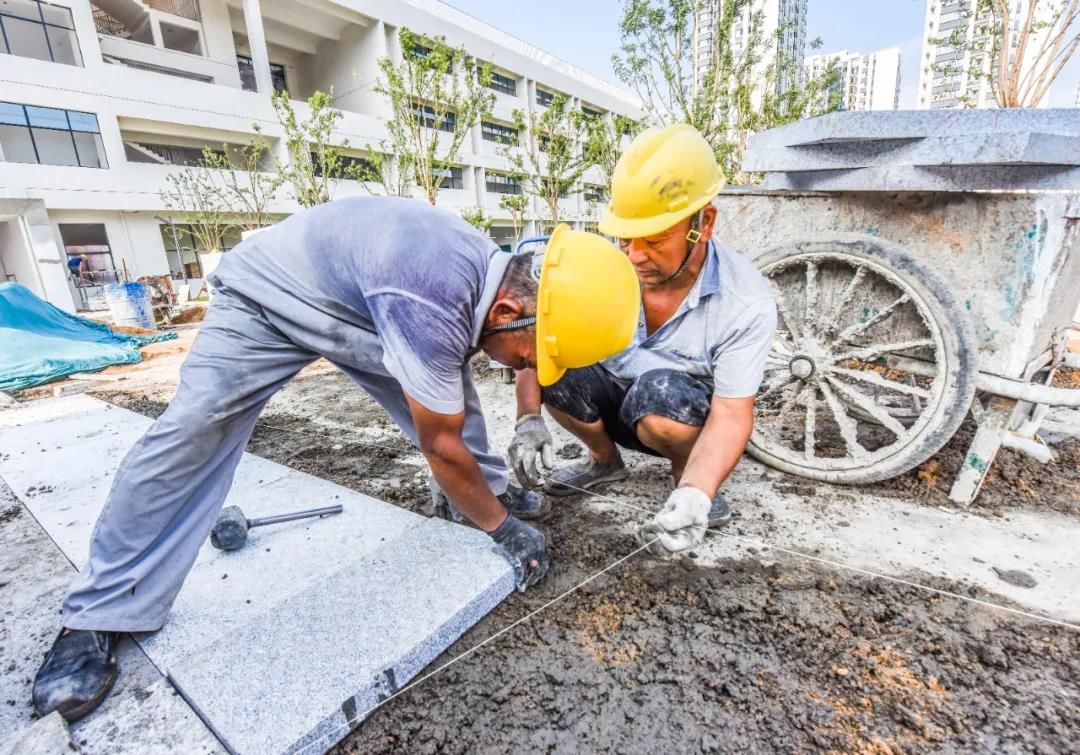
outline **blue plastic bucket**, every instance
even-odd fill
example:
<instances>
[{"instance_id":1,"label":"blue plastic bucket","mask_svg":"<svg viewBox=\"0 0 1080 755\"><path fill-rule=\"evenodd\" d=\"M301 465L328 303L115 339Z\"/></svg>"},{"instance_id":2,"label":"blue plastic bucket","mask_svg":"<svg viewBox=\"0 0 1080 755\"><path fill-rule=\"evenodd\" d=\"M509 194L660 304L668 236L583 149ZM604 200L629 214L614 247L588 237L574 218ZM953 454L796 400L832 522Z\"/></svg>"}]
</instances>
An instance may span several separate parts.
<instances>
[{"instance_id":1,"label":"blue plastic bucket","mask_svg":"<svg viewBox=\"0 0 1080 755\"><path fill-rule=\"evenodd\" d=\"M114 324L149 329L156 329L149 290L145 283L138 282L107 284L104 288L104 296L112 317Z\"/></svg>"}]
</instances>

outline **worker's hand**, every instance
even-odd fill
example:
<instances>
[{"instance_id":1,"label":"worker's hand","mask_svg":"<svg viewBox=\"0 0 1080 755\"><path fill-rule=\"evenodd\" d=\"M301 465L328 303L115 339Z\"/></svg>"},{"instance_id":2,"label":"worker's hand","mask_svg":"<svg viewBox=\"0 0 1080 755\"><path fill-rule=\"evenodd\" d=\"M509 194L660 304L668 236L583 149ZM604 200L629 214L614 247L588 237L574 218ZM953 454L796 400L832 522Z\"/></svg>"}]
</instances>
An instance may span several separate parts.
<instances>
[{"instance_id":1,"label":"worker's hand","mask_svg":"<svg viewBox=\"0 0 1080 755\"><path fill-rule=\"evenodd\" d=\"M432 507L434 516L448 521L459 523L463 522L463 516L460 511L449 499L444 492L433 474L429 474L429 487L431 495Z\"/></svg>"},{"instance_id":2,"label":"worker's hand","mask_svg":"<svg viewBox=\"0 0 1080 755\"><path fill-rule=\"evenodd\" d=\"M662 509L654 518L639 529L637 535L640 542L649 545L648 550L655 555L668 558L694 547L703 542L708 520L708 515L711 505L711 500L708 495L699 489L692 487L681 487L673 491Z\"/></svg>"},{"instance_id":3,"label":"worker's hand","mask_svg":"<svg viewBox=\"0 0 1080 755\"><path fill-rule=\"evenodd\" d=\"M513 440L508 451L509 459L518 481L522 486L530 489L538 487L555 464L553 440L544 420L540 414L529 414L518 419Z\"/></svg>"},{"instance_id":4,"label":"worker's hand","mask_svg":"<svg viewBox=\"0 0 1080 755\"><path fill-rule=\"evenodd\" d=\"M546 550L546 538L541 531L517 519L509 514L503 523L494 531L489 533L493 540L502 547L514 567L517 590L522 591L543 579L547 572L549 566Z\"/></svg>"}]
</instances>

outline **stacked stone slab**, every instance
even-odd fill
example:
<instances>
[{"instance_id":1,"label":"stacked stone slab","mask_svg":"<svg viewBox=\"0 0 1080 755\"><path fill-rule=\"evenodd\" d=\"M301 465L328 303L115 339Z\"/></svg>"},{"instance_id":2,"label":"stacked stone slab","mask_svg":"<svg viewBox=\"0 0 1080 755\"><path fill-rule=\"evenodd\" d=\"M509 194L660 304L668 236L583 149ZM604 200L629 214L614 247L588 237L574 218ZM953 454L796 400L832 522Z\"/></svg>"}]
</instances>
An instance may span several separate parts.
<instances>
[{"instance_id":1,"label":"stacked stone slab","mask_svg":"<svg viewBox=\"0 0 1080 755\"><path fill-rule=\"evenodd\" d=\"M373 707L402 687L514 589L511 565L487 536L476 530L421 516L317 478L245 453L227 502L256 517L318 505L343 504L343 514L320 520L304 520L253 531L244 549L225 553L205 544L164 630L136 638L141 647L225 745L237 753L322 752L346 735ZM124 452L149 426L152 420L83 395L37 402L0 414L0 475L73 563L85 561L90 534Z\"/></svg>"},{"instance_id":2,"label":"stacked stone slab","mask_svg":"<svg viewBox=\"0 0 1080 755\"><path fill-rule=\"evenodd\" d=\"M761 188L812 191L926 191L959 192L1003 190L1080 190L1080 116L1076 110L1025 110L1002 110L863 112L834 113L772 129L752 137L742 163L745 171L767 174Z\"/></svg>"}]
</instances>

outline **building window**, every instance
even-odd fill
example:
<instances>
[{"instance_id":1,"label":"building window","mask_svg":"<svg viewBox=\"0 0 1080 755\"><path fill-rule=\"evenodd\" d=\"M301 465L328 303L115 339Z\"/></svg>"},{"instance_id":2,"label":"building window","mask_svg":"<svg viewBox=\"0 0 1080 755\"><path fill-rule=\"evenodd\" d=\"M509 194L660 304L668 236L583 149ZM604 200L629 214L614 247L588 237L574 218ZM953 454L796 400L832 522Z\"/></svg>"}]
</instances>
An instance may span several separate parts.
<instances>
[{"instance_id":1,"label":"building window","mask_svg":"<svg viewBox=\"0 0 1080 755\"><path fill-rule=\"evenodd\" d=\"M521 195L522 191L520 181L515 177L503 174L491 172L486 172L486 189L489 193Z\"/></svg>"},{"instance_id":2,"label":"building window","mask_svg":"<svg viewBox=\"0 0 1080 755\"><path fill-rule=\"evenodd\" d=\"M68 8L51 5L34 0L0 0L0 53L78 66L83 65L71 13Z\"/></svg>"},{"instance_id":3,"label":"building window","mask_svg":"<svg viewBox=\"0 0 1080 755\"><path fill-rule=\"evenodd\" d=\"M436 115L434 109L429 105L422 105L416 102L414 105L414 113L421 124L426 127L452 133L456 126L456 113L449 111L444 113L442 119L436 125Z\"/></svg>"},{"instance_id":4,"label":"building window","mask_svg":"<svg viewBox=\"0 0 1080 755\"><path fill-rule=\"evenodd\" d=\"M255 74L251 57L238 55L236 59L239 73L241 78L242 88L246 91L257 91L257 86ZM284 92L288 91L285 68L283 64L270 63L270 68L272 84L275 91Z\"/></svg>"},{"instance_id":5,"label":"building window","mask_svg":"<svg viewBox=\"0 0 1080 755\"><path fill-rule=\"evenodd\" d=\"M128 141L124 142L126 159L130 162L157 164L165 164L191 167L202 165L204 161L204 148ZM211 149L210 151L220 155L225 155L220 149Z\"/></svg>"},{"instance_id":6,"label":"building window","mask_svg":"<svg viewBox=\"0 0 1080 755\"><path fill-rule=\"evenodd\" d=\"M607 201L606 193L603 187L595 185L585 185L583 192L583 197L586 202L602 203Z\"/></svg>"},{"instance_id":7,"label":"building window","mask_svg":"<svg viewBox=\"0 0 1080 755\"><path fill-rule=\"evenodd\" d=\"M413 42L411 50L405 51L406 55L415 59L423 59L428 57L433 52L433 48L419 43Z\"/></svg>"},{"instance_id":8,"label":"building window","mask_svg":"<svg viewBox=\"0 0 1080 755\"><path fill-rule=\"evenodd\" d=\"M554 101L556 94L538 87L536 90L536 100L537 104L548 108Z\"/></svg>"},{"instance_id":9,"label":"building window","mask_svg":"<svg viewBox=\"0 0 1080 755\"><path fill-rule=\"evenodd\" d=\"M379 173L374 163L366 158L347 155L339 155L337 169L333 178L347 178L355 180L377 180ZM311 156L313 172L318 176L322 177L322 166L317 154L312 151Z\"/></svg>"},{"instance_id":10,"label":"building window","mask_svg":"<svg viewBox=\"0 0 1080 755\"><path fill-rule=\"evenodd\" d=\"M583 105L581 108L581 110L584 116L591 119L598 119L604 116L602 112L588 107Z\"/></svg>"},{"instance_id":11,"label":"building window","mask_svg":"<svg viewBox=\"0 0 1080 755\"><path fill-rule=\"evenodd\" d=\"M108 167L97 119L94 114L0 102L0 161L102 168Z\"/></svg>"},{"instance_id":12,"label":"building window","mask_svg":"<svg viewBox=\"0 0 1080 755\"><path fill-rule=\"evenodd\" d=\"M463 176L462 168L458 167L449 167L451 168L433 169L433 175L441 178L439 185L440 189L449 189L460 190L464 189Z\"/></svg>"},{"instance_id":13,"label":"building window","mask_svg":"<svg viewBox=\"0 0 1080 755\"><path fill-rule=\"evenodd\" d=\"M517 144L518 137L516 129L512 127L486 121L482 121L481 125L482 131L482 139L489 141L509 145Z\"/></svg>"},{"instance_id":14,"label":"building window","mask_svg":"<svg viewBox=\"0 0 1080 755\"><path fill-rule=\"evenodd\" d=\"M494 90L512 96L516 96L516 85L517 83L515 79L492 71L489 87Z\"/></svg>"}]
</instances>

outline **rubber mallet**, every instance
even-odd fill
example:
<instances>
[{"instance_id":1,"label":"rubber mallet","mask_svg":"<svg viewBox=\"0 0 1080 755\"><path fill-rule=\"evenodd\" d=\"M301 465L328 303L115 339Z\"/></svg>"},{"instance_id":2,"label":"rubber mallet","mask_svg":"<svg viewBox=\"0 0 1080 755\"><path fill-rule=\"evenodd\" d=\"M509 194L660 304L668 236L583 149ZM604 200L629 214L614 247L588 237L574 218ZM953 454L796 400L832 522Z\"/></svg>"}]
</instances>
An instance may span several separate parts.
<instances>
[{"instance_id":1,"label":"rubber mallet","mask_svg":"<svg viewBox=\"0 0 1080 755\"><path fill-rule=\"evenodd\" d=\"M307 518L320 517L326 515L341 513L344 508L340 505L320 508L248 520L238 506L228 506L222 509L213 527L210 538L212 544L215 548L228 551L237 550L243 547L247 540L249 529Z\"/></svg>"}]
</instances>

